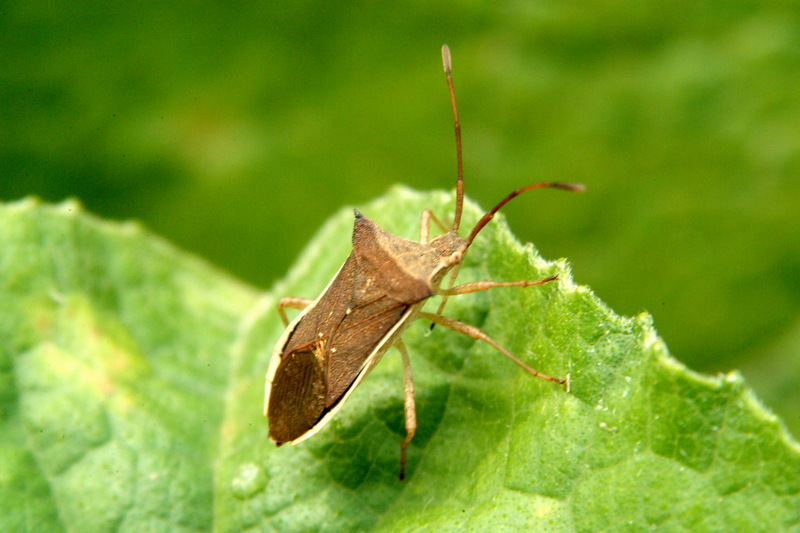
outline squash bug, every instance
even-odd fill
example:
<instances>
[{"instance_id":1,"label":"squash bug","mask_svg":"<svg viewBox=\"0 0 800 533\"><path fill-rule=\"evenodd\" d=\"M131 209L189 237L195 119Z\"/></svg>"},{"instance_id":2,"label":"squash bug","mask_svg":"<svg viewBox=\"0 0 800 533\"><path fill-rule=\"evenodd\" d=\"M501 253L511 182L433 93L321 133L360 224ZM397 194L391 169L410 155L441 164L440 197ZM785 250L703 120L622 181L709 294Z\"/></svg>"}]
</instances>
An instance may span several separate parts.
<instances>
[{"instance_id":1,"label":"squash bug","mask_svg":"<svg viewBox=\"0 0 800 533\"><path fill-rule=\"evenodd\" d=\"M482 217L464 240L458 234L462 212L464 192L460 125L452 79L449 47L442 47L443 62L453 111L457 158L456 199L454 221L449 229L428 209L422 211L419 242L393 235L356 210L352 240L353 250L331 282L317 299L283 298L277 306L286 328L274 350L266 377L264 413L269 419L269 436L279 446L287 442L297 444L311 437L327 424L390 347L395 346L401 354L404 372L404 396L406 436L401 445L400 480L405 476L406 450L417 428L414 388L409 357L401 336L414 320L420 318L488 343L533 376L569 387L568 380L549 376L529 366L478 328L441 315L448 297L500 287L528 287L558 280L556 275L538 280L500 281L479 281L458 285L454 283L464 257L475 238L505 204L520 194L539 188L554 188L577 192L585 190L581 184L553 182L535 183L513 191ZM444 296L436 313L424 312L423 305L434 295ZM290 324L285 313L286 307L303 309ZM443 230L443 234L429 238L431 220ZM440 287L447 274L452 274L447 288Z\"/></svg>"}]
</instances>

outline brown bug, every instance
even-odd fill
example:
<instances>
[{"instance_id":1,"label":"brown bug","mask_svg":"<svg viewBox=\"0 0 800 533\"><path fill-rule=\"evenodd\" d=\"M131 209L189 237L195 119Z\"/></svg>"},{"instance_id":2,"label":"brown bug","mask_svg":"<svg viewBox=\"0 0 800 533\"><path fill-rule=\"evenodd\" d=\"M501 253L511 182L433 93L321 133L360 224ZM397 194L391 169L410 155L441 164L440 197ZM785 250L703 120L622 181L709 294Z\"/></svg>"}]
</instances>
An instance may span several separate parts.
<instances>
[{"instance_id":1,"label":"brown bug","mask_svg":"<svg viewBox=\"0 0 800 533\"><path fill-rule=\"evenodd\" d=\"M568 386L568 381L544 374L529 366L476 327L442 316L447 297L501 287L527 287L555 281L557 276L531 281L482 281L453 285L459 268L473 240L505 204L520 194L535 189L548 187L580 192L585 189L579 184L549 182L535 183L512 192L481 218L465 240L458 235L464 199L460 127L452 79L449 47L442 47L443 63L454 115L458 170L454 223L449 230L427 209L422 212L419 243L393 235L356 210L352 241L353 250L329 285L316 300L283 297L277 306L287 328L275 347L266 378L264 415L269 417L270 437L279 446L287 442L297 444L312 436L325 426L390 347L395 346L401 353L404 371L404 391L406 438L402 441L400 479L404 478L407 447L417 428L413 382L409 358L401 336L415 319L422 318L490 344L533 376ZM436 294L444 297L436 314L422 311L425 302ZM446 233L429 240L431 219ZM284 310L288 307L303 310L289 325ZM452 271L449 288L441 288L442 280Z\"/></svg>"}]
</instances>

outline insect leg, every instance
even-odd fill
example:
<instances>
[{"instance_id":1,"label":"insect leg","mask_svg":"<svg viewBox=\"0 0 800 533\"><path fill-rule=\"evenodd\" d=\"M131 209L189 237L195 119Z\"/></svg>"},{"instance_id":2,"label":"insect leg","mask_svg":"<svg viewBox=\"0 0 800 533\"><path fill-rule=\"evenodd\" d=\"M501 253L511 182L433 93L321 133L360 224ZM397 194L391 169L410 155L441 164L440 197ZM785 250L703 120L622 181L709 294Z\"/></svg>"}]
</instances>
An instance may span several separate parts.
<instances>
[{"instance_id":1,"label":"insect leg","mask_svg":"<svg viewBox=\"0 0 800 533\"><path fill-rule=\"evenodd\" d=\"M436 225L445 233L449 230L435 215L430 209L425 209L422 213L420 223L420 242L426 245L429 241L430 220L433 220Z\"/></svg>"},{"instance_id":2,"label":"insect leg","mask_svg":"<svg viewBox=\"0 0 800 533\"><path fill-rule=\"evenodd\" d=\"M448 296L463 294L486 290L497 287L525 287L539 285L554 281L558 279L558 275L554 275L547 278L536 280L526 280L499 282L497 281L478 281L455 286L444 289L440 288L436 294Z\"/></svg>"},{"instance_id":3,"label":"insect leg","mask_svg":"<svg viewBox=\"0 0 800 533\"><path fill-rule=\"evenodd\" d=\"M436 314L424 312L419 312L419 318L423 318L478 340L485 341L517 364L524 370L533 376L563 385L568 385L568 379L556 378L540 372L526 364L516 356L491 338L478 328L465 323Z\"/></svg>"},{"instance_id":4,"label":"insect leg","mask_svg":"<svg viewBox=\"0 0 800 533\"><path fill-rule=\"evenodd\" d=\"M404 409L405 415L406 437L401 444L401 465L399 479L403 480L405 476L406 453L407 447L416 432L417 427L414 388L411 366L409 357L405 346L400 339L394 344L400 352L402 357L404 376Z\"/></svg>"},{"instance_id":5,"label":"insect leg","mask_svg":"<svg viewBox=\"0 0 800 533\"><path fill-rule=\"evenodd\" d=\"M278 303L277 308L285 327L289 325L289 321L284 310L286 308L303 309L315 301L314 300L300 297L283 297Z\"/></svg>"}]
</instances>

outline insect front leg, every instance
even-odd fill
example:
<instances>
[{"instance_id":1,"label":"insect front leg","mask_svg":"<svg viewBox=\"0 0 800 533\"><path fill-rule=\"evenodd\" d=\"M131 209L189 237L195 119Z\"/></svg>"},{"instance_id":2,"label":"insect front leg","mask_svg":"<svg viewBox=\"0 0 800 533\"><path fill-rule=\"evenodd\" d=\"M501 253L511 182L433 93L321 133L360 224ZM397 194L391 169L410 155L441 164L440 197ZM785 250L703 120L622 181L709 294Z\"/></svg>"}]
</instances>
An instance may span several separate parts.
<instances>
[{"instance_id":1,"label":"insect front leg","mask_svg":"<svg viewBox=\"0 0 800 533\"><path fill-rule=\"evenodd\" d=\"M401 444L401 466L399 475L399 479L403 480L405 476L405 471L407 448L415 433L417 428L414 387L410 361L406 347L400 339L394 344L400 352L402 357L404 376L404 407L405 419L406 437Z\"/></svg>"},{"instance_id":2,"label":"insect front leg","mask_svg":"<svg viewBox=\"0 0 800 533\"><path fill-rule=\"evenodd\" d=\"M300 297L282 297L277 305L278 311L285 326L288 326L289 322L284 309L289 308L299 309L302 310L314 302L314 300Z\"/></svg>"},{"instance_id":3,"label":"insect front leg","mask_svg":"<svg viewBox=\"0 0 800 533\"><path fill-rule=\"evenodd\" d=\"M430 222L432 219L436 225L445 233L449 230L435 215L431 210L426 208L422 213L420 223L420 243L426 244L429 242Z\"/></svg>"},{"instance_id":4,"label":"insect front leg","mask_svg":"<svg viewBox=\"0 0 800 533\"><path fill-rule=\"evenodd\" d=\"M477 340L481 340L486 342L505 355L527 372L533 376L563 385L565 385L569 392L569 377L565 378L556 378L538 371L526 364L511 352L502 346L477 327L452 319L436 314L424 312L419 312L419 318L424 318Z\"/></svg>"},{"instance_id":5,"label":"insect front leg","mask_svg":"<svg viewBox=\"0 0 800 533\"><path fill-rule=\"evenodd\" d=\"M443 289L439 288L436 294L447 296L463 294L482 291L498 287L526 287L545 284L559 279L557 275L552 276L538 280L524 280L499 282L497 281L478 281L455 286Z\"/></svg>"}]
</instances>

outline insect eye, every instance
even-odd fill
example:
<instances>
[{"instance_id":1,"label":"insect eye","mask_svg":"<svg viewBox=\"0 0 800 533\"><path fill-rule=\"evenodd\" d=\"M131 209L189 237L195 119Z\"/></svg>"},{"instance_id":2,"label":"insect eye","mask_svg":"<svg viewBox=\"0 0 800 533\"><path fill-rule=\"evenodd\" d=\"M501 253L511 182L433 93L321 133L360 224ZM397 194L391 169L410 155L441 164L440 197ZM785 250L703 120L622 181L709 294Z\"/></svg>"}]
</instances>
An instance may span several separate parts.
<instances>
[{"instance_id":1,"label":"insect eye","mask_svg":"<svg viewBox=\"0 0 800 533\"><path fill-rule=\"evenodd\" d=\"M452 265L460 264L463 258L463 253L459 251L456 251L451 254L447 262L451 264Z\"/></svg>"}]
</instances>

